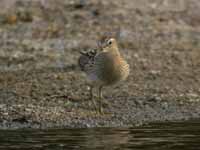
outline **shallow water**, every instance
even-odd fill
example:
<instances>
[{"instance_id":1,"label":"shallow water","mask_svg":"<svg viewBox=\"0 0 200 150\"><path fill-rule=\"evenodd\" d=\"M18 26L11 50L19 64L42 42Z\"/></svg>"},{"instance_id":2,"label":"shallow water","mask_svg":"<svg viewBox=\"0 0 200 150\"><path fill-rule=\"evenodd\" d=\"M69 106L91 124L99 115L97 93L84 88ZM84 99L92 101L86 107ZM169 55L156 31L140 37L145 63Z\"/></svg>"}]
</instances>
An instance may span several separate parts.
<instances>
[{"instance_id":1,"label":"shallow water","mask_svg":"<svg viewBox=\"0 0 200 150\"><path fill-rule=\"evenodd\" d=\"M0 149L7 149L5 150L14 149L40 149L44 150L48 149L52 150L75 149L79 150L80 149L97 149L102 150L119 149L132 150L130 149L139 150L163 150L167 149L174 150L190 150L196 150L200 149L200 121L191 121L189 122L163 123L156 123L148 125L149 126L130 128L103 128L81 129L60 129L38 130L0 130Z\"/></svg>"}]
</instances>

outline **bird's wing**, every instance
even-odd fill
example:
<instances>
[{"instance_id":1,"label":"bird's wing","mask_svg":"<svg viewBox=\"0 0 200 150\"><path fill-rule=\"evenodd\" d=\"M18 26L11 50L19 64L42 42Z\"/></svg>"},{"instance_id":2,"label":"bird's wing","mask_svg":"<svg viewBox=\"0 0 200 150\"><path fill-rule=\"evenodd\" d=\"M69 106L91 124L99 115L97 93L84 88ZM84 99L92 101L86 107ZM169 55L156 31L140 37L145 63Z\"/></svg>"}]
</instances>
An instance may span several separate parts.
<instances>
[{"instance_id":1,"label":"bird's wing","mask_svg":"<svg viewBox=\"0 0 200 150\"><path fill-rule=\"evenodd\" d=\"M91 49L93 50L83 51L79 52L81 53L81 56L79 58L78 63L82 71L86 71L87 68L89 67L89 68L93 66L94 62L94 59L97 54L97 50L95 49Z\"/></svg>"}]
</instances>

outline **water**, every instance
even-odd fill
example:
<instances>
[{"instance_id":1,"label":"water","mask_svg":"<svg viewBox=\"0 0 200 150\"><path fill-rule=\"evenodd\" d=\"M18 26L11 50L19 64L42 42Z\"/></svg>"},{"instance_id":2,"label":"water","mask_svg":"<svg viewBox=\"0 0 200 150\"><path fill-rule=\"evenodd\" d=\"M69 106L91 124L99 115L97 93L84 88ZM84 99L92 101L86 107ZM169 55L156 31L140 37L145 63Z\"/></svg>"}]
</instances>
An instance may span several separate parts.
<instances>
[{"instance_id":1,"label":"water","mask_svg":"<svg viewBox=\"0 0 200 150\"><path fill-rule=\"evenodd\" d=\"M196 150L200 149L200 121L194 121L190 122L163 123L155 123L144 127L128 128L104 128L82 129L60 129L38 130L0 130L0 149L4 149L8 150L13 149L17 149L21 150L26 149L33 150L31 149L54 150L63 150L67 149L74 150L89 150L93 149L98 150L122 149L129 150L174 150Z\"/></svg>"}]
</instances>

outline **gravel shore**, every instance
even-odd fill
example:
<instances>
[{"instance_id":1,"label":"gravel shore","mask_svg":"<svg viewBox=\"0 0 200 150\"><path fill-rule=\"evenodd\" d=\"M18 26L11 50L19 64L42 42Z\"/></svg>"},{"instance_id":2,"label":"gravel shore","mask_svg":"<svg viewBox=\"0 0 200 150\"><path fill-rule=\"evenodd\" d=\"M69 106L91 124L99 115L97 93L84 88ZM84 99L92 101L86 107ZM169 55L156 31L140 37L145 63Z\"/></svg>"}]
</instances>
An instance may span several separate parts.
<instances>
[{"instance_id":1,"label":"gravel shore","mask_svg":"<svg viewBox=\"0 0 200 150\"><path fill-rule=\"evenodd\" d=\"M200 2L193 0L189 1L183 0L181 4L171 2L167 5L162 4L157 0L153 2L145 2L145 5L135 0L118 0L114 1L110 0L104 0L100 1L92 0L87 1L81 0L74 0L66 1L58 0L55 5L54 0L39 0L35 1L17 0L10 1L2 0L0 4L0 95L0 128L4 129L11 128L44 128L67 127L114 127L139 125L150 122L161 121L170 121L194 119L200 118L200 30L199 26L200 22L200 15L198 11L200 6ZM120 26L120 39L118 39L120 50L130 65L131 71L130 75L126 81L113 87L107 87L103 94L106 100L110 105L104 104L105 115L100 115L96 113L90 100L86 77L80 70L77 65L80 50L96 47L96 42L102 33L116 31Z\"/></svg>"}]
</instances>

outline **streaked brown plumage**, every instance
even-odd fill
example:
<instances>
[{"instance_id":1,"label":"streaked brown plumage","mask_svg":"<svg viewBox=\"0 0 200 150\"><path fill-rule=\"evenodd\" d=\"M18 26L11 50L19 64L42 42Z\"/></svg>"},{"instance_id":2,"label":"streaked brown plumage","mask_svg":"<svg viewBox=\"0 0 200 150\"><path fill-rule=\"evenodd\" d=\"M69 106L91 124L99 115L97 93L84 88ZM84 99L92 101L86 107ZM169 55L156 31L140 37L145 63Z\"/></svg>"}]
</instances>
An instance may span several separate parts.
<instances>
[{"instance_id":1,"label":"streaked brown plumage","mask_svg":"<svg viewBox=\"0 0 200 150\"><path fill-rule=\"evenodd\" d=\"M99 103L100 101L99 110L100 114L102 111L101 100L102 102L102 95L101 91L103 86L109 86L117 83L124 80L128 77L129 73L129 66L125 60L124 60L119 51L118 48L116 40L113 38L109 39L106 39L105 42L101 42L100 47L101 45L101 52L98 53L97 50L95 50L87 52L83 52L80 54L82 54L79 59L79 65L83 72L84 71L92 82L92 87L94 86L94 85L99 87ZM91 97L93 100L93 95L92 90L93 88L91 88Z\"/></svg>"}]
</instances>

